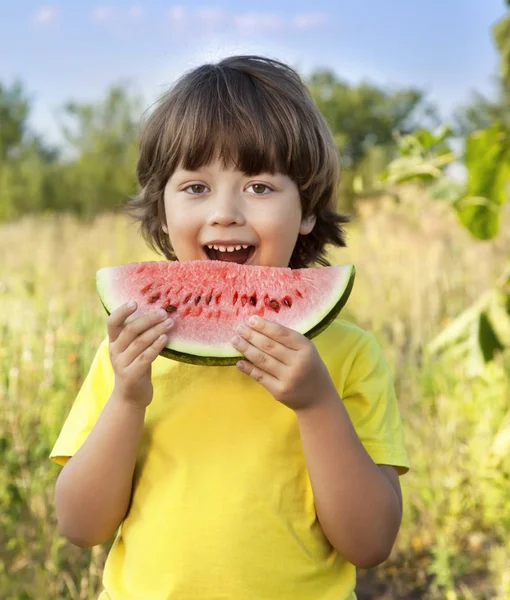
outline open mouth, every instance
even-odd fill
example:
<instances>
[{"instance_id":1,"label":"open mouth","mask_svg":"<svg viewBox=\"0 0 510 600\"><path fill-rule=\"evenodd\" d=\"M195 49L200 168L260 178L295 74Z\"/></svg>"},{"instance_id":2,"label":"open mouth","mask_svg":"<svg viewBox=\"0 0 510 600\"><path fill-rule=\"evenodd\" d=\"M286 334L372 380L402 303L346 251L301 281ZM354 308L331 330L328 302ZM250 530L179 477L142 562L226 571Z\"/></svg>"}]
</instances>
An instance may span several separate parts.
<instances>
[{"instance_id":1,"label":"open mouth","mask_svg":"<svg viewBox=\"0 0 510 600\"><path fill-rule=\"evenodd\" d=\"M255 246L251 245L221 246L212 246L208 245L204 246L204 250L210 260L216 260L228 262L234 262L238 264L245 264L251 259L255 252Z\"/></svg>"}]
</instances>

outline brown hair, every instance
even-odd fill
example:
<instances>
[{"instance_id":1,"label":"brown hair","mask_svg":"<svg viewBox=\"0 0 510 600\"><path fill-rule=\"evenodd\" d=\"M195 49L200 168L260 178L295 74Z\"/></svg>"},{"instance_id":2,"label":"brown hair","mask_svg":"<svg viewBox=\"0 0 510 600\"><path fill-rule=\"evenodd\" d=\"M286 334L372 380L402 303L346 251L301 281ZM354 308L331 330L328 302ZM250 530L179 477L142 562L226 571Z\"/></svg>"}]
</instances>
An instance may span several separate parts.
<instances>
[{"instance_id":1,"label":"brown hair","mask_svg":"<svg viewBox=\"0 0 510 600\"><path fill-rule=\"evenodd\" d=\"M203 65L185 74L163 98L147 120L141 136L137 175L141 192L128 203L128 211L139 221L142 235L153 249L161 251L166 258L172 260L176 259L167 234L161 229L164 222L164 189L173 172L180 166L187 170L195 170L218 158L226 169L231 164L248 176L264 172L285 174L295 182L299 189L303 216L316 215L316 224L310 234L298 236L289 266L293 268L307 267L314 263L329 264L325 258L327 244L346 246L343 225L351 219L335 212L339 170L338 154L326 122L299 76L292 68L278 61L258 56L233 56L214 64Z\"/></svg>"}]
</instances>

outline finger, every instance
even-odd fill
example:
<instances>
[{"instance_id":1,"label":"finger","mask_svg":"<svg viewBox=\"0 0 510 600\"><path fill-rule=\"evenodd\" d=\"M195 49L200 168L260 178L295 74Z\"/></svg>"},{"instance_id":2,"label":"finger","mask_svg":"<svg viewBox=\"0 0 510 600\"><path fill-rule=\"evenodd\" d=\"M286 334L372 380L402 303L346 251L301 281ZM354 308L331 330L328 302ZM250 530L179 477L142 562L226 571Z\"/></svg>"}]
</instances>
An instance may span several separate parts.
<instances>
[{"instance_id":1,"label":"finger","mask_svg":"<svg viewBox=\"0 0 510 600\"><path fill-rule=\"evenodd\" d=\"M135 377L140 374L140 375L146 372L147 368L159 355L165 346L168 340L168 334L160 334L148 347L135 357L135 359L130 363L126 369L127 374L130 376Z\"/></svg>"},{"instance_id":2,"label":"finger","mask_svg":"<svg viewBox=\"0 0 510 600\"><path fill-rule=\"evenodd\" d=\"M157 342L160 336L164 336L163 348L168 340L168 334L173 326L173 321L168 318L165 322L159 323L142 333L132 341L126 349L122 353L121 365L125 367L132 363L142 354L154 344Z\"/></svg>"},{"instance_id":3,"label":"finger","mask_svg":"<svg viewBox=\"0 0 510 600\"><path fill-rule=\"evenodd\" d=\"M292 353L295 352L274 339L264 334L244 325L239 325L236 329L237 333L255 347L268 354L282 363L286 365L290 364L292 360Z\"/></svg>"},{"instance_id":4,"label":"finger","mask_svg":"<svg viewBox=\"0 0 510 600\"><path fill-rule=\"evenodd\" d=\"M112 312L107 319L107 330L110 343L115 342L122 330L125 320L136 311L137 307L136 301L133 303L125 303Z\"/></svg>"},{"instance_id":5,"label":"finger","mask_svg":"<svg viewBox=\"0 0 510 600\"><path fill-rule=\"evenodd\" d=\"M278 388L279 382L275 377L252 364L246 361L239 361L236 365L239 370L243 372L262 385L274 396Z\"/></svg>"},{"instance_id":6,"label":"finger","mask_svg":"<svg viewBox=\"0 0 510 600\"><path fill-rule=\"evenodd\" d=\"M255 315L250 318L249 323L250 327L259 332L264 334L290 349L294 350L298 350L303 347L303 336L299 333L291 329L284 326Z\"/></svg>"},{"instance_id":7,"label":"finger","mask_svg":"<svg viewBox=\"0 0 510 600\"><path fill-rule=\"evenodd\" d=\"M283 363L258 348L254 346L242 337L236 336L232 341L233 346L246 357L248 361L261 370L277 379L282 377L284 369L287 368Z\"/></svg>"},{"instance_id":8,"label":"finger","mask_svg":"<svg viewBox=\"0 0 510 600\"><path fill-rule=\"evenodd\" d=\"M164 321L164 319L168 317L168 313L162 309L149 313L134 319L125 325L113 345L113 349L119 353L124 352L129 345L140 335L155 325Z\"/></svg>"}]
</instances>

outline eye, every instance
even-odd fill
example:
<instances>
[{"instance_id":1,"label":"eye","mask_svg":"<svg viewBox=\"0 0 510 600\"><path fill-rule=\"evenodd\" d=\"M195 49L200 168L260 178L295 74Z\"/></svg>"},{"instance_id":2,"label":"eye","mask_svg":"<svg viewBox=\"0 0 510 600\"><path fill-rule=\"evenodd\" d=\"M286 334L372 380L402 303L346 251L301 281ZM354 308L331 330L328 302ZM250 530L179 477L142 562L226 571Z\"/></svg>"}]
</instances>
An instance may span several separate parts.
<instances>
[{"instance_id":1,"label":"eye","mask_svg":"<svg viewBox=\"0 0 510 600\"><path fill-rule=\"evenodd\" d=\"M201 184L192 184L183 189L192 195L202 195L206 189L207 189L205 185Z\"/></svg>"},{"instance_id":2,"label":"eye","mask_svg":"<svg viewBox=\"0 0 510 600\"><path fill-rule=\"evenodd\" d=\"M267 185L265 184L259 183L255 183L250 185L247 189L252 188L253 188L254 194L257 195L265 195L270 192L274 190ZM268 191L264 193L264 189Z\"/></svg>"}]
</instances>

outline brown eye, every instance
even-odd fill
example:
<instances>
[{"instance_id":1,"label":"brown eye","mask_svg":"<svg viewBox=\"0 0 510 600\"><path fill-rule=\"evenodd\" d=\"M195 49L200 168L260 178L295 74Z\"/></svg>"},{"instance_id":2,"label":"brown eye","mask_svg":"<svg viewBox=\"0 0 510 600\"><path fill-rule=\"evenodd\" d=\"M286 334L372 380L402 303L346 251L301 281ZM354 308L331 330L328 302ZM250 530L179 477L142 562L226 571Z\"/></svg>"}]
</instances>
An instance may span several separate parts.
<instances>
[{"instance_id":1,"label":"brown eye","mask_svg":"<svg viewBox=\"0 0 510 600\"><path fill-rule=\"evenodd\" d=\"M253 190L256 195L265 195L263 194L270 192L268 191L273 191L267 185L258 183L256 183L249 186L254 189Z\"/></svg>"},{"instance_id":2,"label":"brown eye","mask_svg":"<svg viewBox=\"0 0 510 600\"><path fill-rule=\"evenodd\" d=\"M202 184L193 184L187 187L186 190L191 190L191 194L197 195L202 194L205 190L205 186Z\"/></svg>"}]
</instances>

